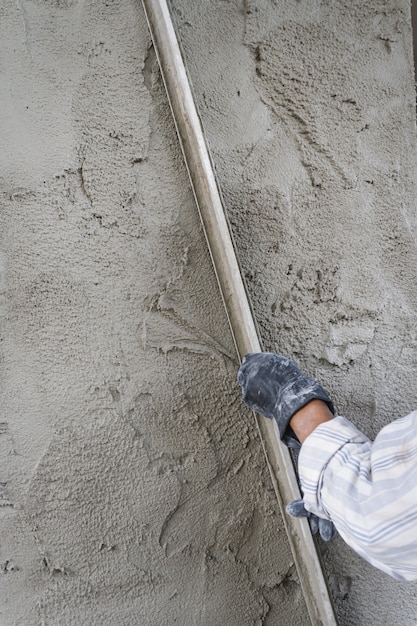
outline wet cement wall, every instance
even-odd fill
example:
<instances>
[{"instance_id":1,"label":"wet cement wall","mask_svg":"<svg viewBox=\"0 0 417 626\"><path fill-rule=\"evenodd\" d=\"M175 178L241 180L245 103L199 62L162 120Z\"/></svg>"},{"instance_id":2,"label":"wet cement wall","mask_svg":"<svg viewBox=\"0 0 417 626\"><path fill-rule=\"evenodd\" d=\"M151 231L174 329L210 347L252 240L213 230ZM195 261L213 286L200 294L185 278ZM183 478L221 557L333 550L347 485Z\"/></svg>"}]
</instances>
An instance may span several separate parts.
<instances>
[{"instance_id":1,"label":"wet cement wall","mask_svg":"<svg viewBox=\"0 0 417 626\"><path fill-rule=\"evenodd\" d=\"M416 303L415 98L409 6L407 2L301 2L191 3L177 0L173 5L198 104L214 158L265 347L292 356L312 374L320 378L334 397L339 412L350 418L371 437L386 423L416 407ZM338 540L322 549L341 624L415 623L414 585L399 585L364 563Z\"/></svg>"},{"instance_id":2,"label":"wet cement wall","mask_svg":"<svg viewBox=\"0 0 417 626\"><path fill-rule=\"evenodd\" d=\"M2 6L1 75L3 149L1 155L1 400L0 459L1 513L0 572L2 587L0 624L130 625L305 624L309 621L251 415L242 409L235 380L236 358L140 3L131 1L23 0ZM416 319L415 118L410 16L407 2L303 2L174 0L172 6L197 101L218 174L265 347L290 355L328 387L339 409L372 436L382 425L416 406ZM415 584L399 585L367 565L338 539L321 549L341 625L416 624Z\"/></svg>"}]
</instances>

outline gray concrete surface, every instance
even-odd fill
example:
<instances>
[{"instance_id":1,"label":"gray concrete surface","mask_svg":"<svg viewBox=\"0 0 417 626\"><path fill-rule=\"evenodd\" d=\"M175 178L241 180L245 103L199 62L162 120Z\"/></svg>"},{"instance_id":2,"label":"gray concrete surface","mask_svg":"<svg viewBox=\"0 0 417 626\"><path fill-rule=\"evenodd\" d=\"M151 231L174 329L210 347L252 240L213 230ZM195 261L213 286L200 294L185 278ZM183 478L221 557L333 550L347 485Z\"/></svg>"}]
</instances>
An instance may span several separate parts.
<instances>
[{"instance_id":1,"label":"gray concrete surface","mask_svg":"<svg viewBox=\"0 0 417 626\"><path fill-rule=\"evenodd\" d=\"M1 283L0 572L1 581L0 620L1 625L130 625L307 624L306 610L250 413L242 409L235 380L236 358L139 1L9 0L1 6L1 183L0 241ZM329 388L340 410L373 436L384 423L416 407L416 309L415 122L410 12L406 1L363 2L176 0L171 4L265 345L293 357ZM416 624L415 584L400 585L369 567L338 540L321 550L342 625Z\"/></svg>"},{"instance_id":2,"label":"gray concrete surface","mask_svg":"<svg viewBox=\"0 0 417 626\"><path fill-rule=\"evenodd\" d=\"M409 3L405 2L230 2L192 3L176 0L173 4L194 89L217 169L265 347L292 356L312 374L320 378L334 397L339 412L350 418L371 437L388 421L415 408L417 403L416 276L415 100ZM353 625L416 623L415 585L400 585L370 567L338 540L322 549L341 624Z\"/></svg>"},{"instance_id":3,"label":"gray concrete surface","mask_svg":"<svg viewBox=\"0 0 417 626\"><path fill-rule=\"evenodd\" d=\"M2 76L3 123L1 236L2 266L2 417L0 574L2 581L0 624L95 625L232 624L276 622L278 614L305 622L305 608L251 416L242 410L235 378L237 364L229 331L139 2L6 3L2 18Z\"/></svg>"}]
</instances>

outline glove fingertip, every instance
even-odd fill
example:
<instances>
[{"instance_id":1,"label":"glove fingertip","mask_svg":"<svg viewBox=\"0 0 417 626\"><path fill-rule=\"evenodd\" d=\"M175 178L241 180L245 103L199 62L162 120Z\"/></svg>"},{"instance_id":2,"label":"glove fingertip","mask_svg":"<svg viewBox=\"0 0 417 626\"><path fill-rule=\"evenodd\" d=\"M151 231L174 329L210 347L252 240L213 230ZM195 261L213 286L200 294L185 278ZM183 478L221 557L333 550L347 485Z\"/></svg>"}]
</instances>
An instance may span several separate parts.
<instances>
[{"instance_id":1,"label":"glove fingertip","mask_svg":"<svg viewBox=\"0 0 417 626\"><path fill-rule=\"evenodd\" d=\"M305 509L303 499L298 499L300 500L295 500L287 505L286 508L287 513L294 517L307 517L309 516L309 512Z\"/></svg>"},{"instance_id":2,"label":"glove fingertip","mask_svg":"<svg viewBox=\"0 0 417 626\"><path fill-rule=\"evenodd\" d=\"M329 520L328 520L323 519L319 520L319 529L321 538L326 542L330 541L335 535L337 531L333 523Z\"/></svg>"}]
</instances>

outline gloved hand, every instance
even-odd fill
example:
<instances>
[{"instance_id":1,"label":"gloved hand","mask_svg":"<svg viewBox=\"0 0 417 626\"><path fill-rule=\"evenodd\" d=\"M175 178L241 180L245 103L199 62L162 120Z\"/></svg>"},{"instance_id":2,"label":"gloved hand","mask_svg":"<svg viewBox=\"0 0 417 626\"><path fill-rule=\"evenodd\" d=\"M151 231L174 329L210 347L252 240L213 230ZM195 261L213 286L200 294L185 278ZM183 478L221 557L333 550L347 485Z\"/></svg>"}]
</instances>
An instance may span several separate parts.
<instances>
[{"instance_id":1,"label":"gloved hand","mask_svg":"<svg viewBox=\"0 0 417 626\"><path fill-rule=\"evenodd\" d=\"M264 353L252 353L245 356L238 373L237 379L242 389L242 398L245 404L262 415L276 420L280 436L284 443L291 446L291 442L295 436L288 427L291 417L311 400L318 399L326 402L330 410L334 415L334 407L327 393L319 383L305 374L289 359L274 353L262 352Z\"/></svg>"},{"instance_id":2,"label":"gloved hand","mask_svg":"<svg viewBox=\"0 0 417 626\"><path fill-rule=\"evenodd\" d=\"M292 517L306 517L308 520L312 534L314 535L318 532L323 540L327 542L335 537L337 531L333 523L329 520L321 518L310 512L305 509L303 499L295 500L286 506L286 510Z\"/></svg>"}]
</instances>

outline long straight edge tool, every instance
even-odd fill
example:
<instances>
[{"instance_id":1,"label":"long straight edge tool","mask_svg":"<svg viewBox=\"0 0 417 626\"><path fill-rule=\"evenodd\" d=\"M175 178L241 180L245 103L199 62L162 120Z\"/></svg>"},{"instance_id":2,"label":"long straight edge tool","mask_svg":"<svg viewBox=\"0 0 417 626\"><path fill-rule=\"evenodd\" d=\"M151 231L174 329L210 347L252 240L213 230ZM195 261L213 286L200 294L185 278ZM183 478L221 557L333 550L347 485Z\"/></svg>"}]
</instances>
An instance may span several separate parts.
<instances>
[{"instance_id":1,"label":"long straight edge tool","mask_svg":"<svg viewBox=\"0 0 417 626\"><path fill-rule=\"evenodd\" d=\"M210 157L200 121L196 108L169 9L165 0L142 0L151 35L161 71L197 205L238 354L242 358L246 353L262 351L260 341L244 284ZM292 518L285 513L285 504L300 497L296 476L289 452L281 443L274 421L255 415L263 447L288 537L311 622L315 626L335 626L337 622L317 551L306 519Z\"/></svg>"}]
</instances>

